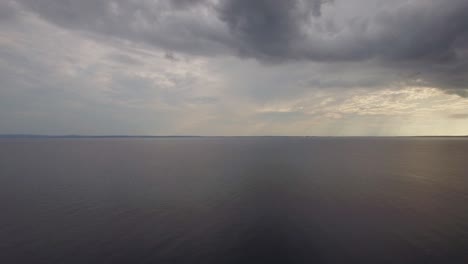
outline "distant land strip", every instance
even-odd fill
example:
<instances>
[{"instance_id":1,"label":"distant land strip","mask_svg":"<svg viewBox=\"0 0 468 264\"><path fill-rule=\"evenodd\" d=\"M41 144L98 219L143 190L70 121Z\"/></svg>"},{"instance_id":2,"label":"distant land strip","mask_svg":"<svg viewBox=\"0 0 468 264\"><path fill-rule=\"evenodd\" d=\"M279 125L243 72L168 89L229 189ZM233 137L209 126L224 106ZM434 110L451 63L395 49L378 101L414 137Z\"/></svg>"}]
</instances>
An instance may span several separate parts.
<instances>
[{"instance_id":1,"label":"distant land strip","mask_svg":"<svg viewBox=\"0 0 468 264\"><path fill-rule=\"evenodd\" d=\"M181 135L166 135L162 136L146 135L46 135L26 134L0 134L0 138L196 138L201 137L203 136Z\"/></svg>"},{"instance_id":2,"label":"distant land strip","mask_svg":"<svg viewBox=\"0 0 468 264\"><path fill-rule=\"evenodd\" d=\"M315 138L467 138L468 135L430 135L408 136L306 136L283 136L279 135L275 136L270 135L252 136L210 136L188 135L72 135L52 135L30 134L0 134L0 138L55 138L243 138L256 137L261 138L270 137L293 138L302 138L306 137Z\"/></svg>"}]
</instances>

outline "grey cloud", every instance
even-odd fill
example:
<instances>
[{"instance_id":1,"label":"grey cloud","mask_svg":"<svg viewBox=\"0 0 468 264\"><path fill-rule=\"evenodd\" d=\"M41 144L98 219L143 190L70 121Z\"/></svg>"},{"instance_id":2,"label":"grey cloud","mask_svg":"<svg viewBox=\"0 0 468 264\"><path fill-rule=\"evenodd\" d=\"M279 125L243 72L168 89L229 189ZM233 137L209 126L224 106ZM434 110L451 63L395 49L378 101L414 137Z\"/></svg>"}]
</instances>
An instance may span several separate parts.
<instances>
[{"instance_id":1,"label":"grey cloud","mask_svg":"<svg viewBox=\"0 0 468 264\"><path fill-rule=\"evenodd\" d=\"M219 29L219 24L211 23L213 19L207 16L205 21L198 15L197 10L191 10L189 6L209 9L208 1L200 0L171 0L150 1L140 0L133 1L119 0L82 0L78 1L72 0L46 0L42 1L28 0L16 0L26 9L38 14L43 18L59 26L76 30L82 30L119 38L136 42L140 42L160 47L166 50L173 50L191 54L206 55L219 53L227 48L222 44L229 38L228 33Z\"/></svg>"},{"instance_id":2,"label":"grey cloud","mask_svg":"<svg viewBox=\"0 0 468 264\"><path fill-rule=\"evenodd\" d=\"M187 101L191 102L189 103L200 104L213 104L218 102L218 98L210 96L203 96L201 97L197 97L189 98Z\"/></svg>"},{"instance_id":3,"label":"grey cloud","mask_svg":"<svg viewBox=\"0 0 468 264\"><path fill-rule=\"evenodd\" d=\"M468 97L468 89L447 89L446 92L450 94L455 94L461 97Z\"/></svg>"},{"instance_id":4,"label":"grey cloud","mask_svg":"<svg viewBox=\"0 0 468 264\"><path fill-rule=\"evenodd\" d=\"M465 17L468 10L468 2L460 0L438 1L433 0L427 1L415 0L406 2L396 1L394 6L377 9L373 14L369 15L366 10L368 3L358 0L353 2L357 5L361 4L361 10L354 15L337 13L334 17L326 16L319 18L324 1L285 1L277 0L271 1L225 0L219 9L219 15L239 41L239 48L248 56L281 60L296 59L294 60L307 59L317 61L327 60L332 61L361 60L376 57L386 60L410 61L417 60L424 60L432 62L442 62L456 58L456 49L455 42L460 38L467 36L468 21ZM341 16L348 16L344 20Z\"/></svg>"},{"instance_id":5,"label":"grey cloud","mask_svg":"<svg viewBox=\"0 0 468 264\"><path fill-rule=\"evenodd\" d=\"M166 112L162 109L139 107L134 107L135 103L141 107L142 102L148 104L147 100L155 97L154 88L143 79L134 78L121 74L114 78L109 89L104 89L92 79L95 75L108 67L99 69L89 65L90 69L80 71L78 75L69 75L57 70L56 64L60 64L64 61L50 61L47 52L38 52L23 45L9 46L0 44L0 77L2 81L0 87L0 119L2 123L0 133L16 133L59 134L141 134L149 132L165 134L164 129L171 129L175 114ZM37 41L36 45L43 46L43 39L38 39L28 36ZM65 51L58 49L51 52L61 53Z\"/></svg>"},{"instance_id":6,"label":"grey cloud","mask_svg":"<svg viewBox=\"0 0 468 264\"><path fill-rule=\"evenodd\" d=\"M193 6L199 4L205 3L208 1L206 0L172 0L171 3L173 7L180 8L185 8Z\"/></svg>"},{"instance_id":7,"label":"grey cloud","mask_svg":"<svg viewBox=\"0 0 468 264\"><path fill-rule=\"evenodd\" d=\"M392 12L380 12L374 21L377 28L376 32L372 35L375 52L383 57L401 61L426 62L437 64L446 64L461 59L459 52L468 48L466 45L458 45L456 41L468 37L468 22L466 19L466 14L468 10L468 1L451 0L447 1L420 1L420 4L412 3L404 4Z\"/></svg>"},{"instance_id":8,"label":"grey cloud","mask_svg":"<svg viewBox=\"0 0 468 264\"><path fill-rule=\"evenodd\" d=\"M241 52L249 56L272 57L279 57L287 56L292 42L297 40L300 36L299 23L294 17L297 9L297 2L293 1L273 0L274 1L264 0L255 1L245 0L230 0L224 1L219 10L219 16L228 26L230 30L239 41L239 47Z\"/></svg>"},{"instance_id":9,"label":"grey cloud","mask_svg":"<svg viewBox=\"0 0 468 264\"><path fill-rule=\"evenodd\" d=\"M434 86L463 95L468 87L468 18L468 0L397 0L393 1L375 0L334 1L326 0L173 0L145 1L103 0L99 1L91 0L16 0L29 10L62 27L88 31L154 45L165 50L180 53L210 56L225 54L236 54L243 57L254 58L265 63L298 61L327 62L331 63L374 61L373 66L387 70L391 74L402 71L408 74L420 72L419 78L423 79L429 86ZM361 82L374 84L379 81L372 78ZM320 80L321 84L329 85L327 80Z\"/></svg>"},{"instance_id":10,"label":"grey cloud","mask_svg":"<svg viewBox=\"0 0 468 264\"><path fill-rule=\"evenodd\" d=\"M128 65L140 65L144 63L138 59L128 55L121 53L114 53L109 55L108 54L108 58L112 60L121 64Z\"/></svg>"},{"instance_id":11,"label":"grey cloud","mask_svg":"<svg viewBox=\"0 0 468 264\"><path fill-rule=\"evenodd\" d=\"M106 15L110 14L111 10L111 2L104 1L84 0L80 1L66 0L56 1L58 0L50 0L36 1L30 0L32 1L18 1L22 4L46 19L56 23L61 26L82 29L90 29L96 25L100 20L105 19Z\"/></svg>"},{"instance_id":12,"label":"grey cloud","mask_svg":"<svg viewBox=\"0 0 468 264\"><path fill-rule=\"evenodd\" d=\"M171 61L177 61L179 60L177 56L174 53L170 52L165 52L164 57L165 58Z\"/></svg>"},{"instance_id":13,"label":"grey cloud","mask_svg":"<svg viewBox=\"0 0 468 264\"><path fill-rule=\"evenodd\" d=\"M380 0L371 2L380 3L383 7L374 9L370 15L368 10L369 0L356 0L352 2L361 9L349 14L342 6L346 3L342 1L333 2L329 0L220 0L216 2L205 0L178 0L142 1L104 0L100 1L88 0L77 1L69 0L18 0L23 5L45 18L61 26L89 30L173 48L181 52L194 52L198 49L203 49L202 44L211 43L212 47L218 45L239 51L245 56L282 61L291 59L328 60L332 61L359 60L375 57L398 60L426 59L430 61L443 61L456 58L458 49L466 49L466 41L457 43L459 39L468 37L468 20L464 18L468 10L468 2L461 0L438 1L434 0L416 0L408 1L396 0L393 5L383 5L384 1ZM225 27L217 28L207 23L201 23L200 9L181 10L187 7L200 7L212 16L208 22L215 23L224 23ZM336 12L322 15L323 4L329 4L331 10L336 5ZM189 50L188 45L182 45L183 40L197 47Z\"/></svg>"},{"instance_id":14,"label":"grey cloud","mask_svg":"<svg viewBox=\"0 0 468 264\"><path fill-rule=\"evenodd\" d=\"M18 14L18 8L16 3L17 2L5 0L7 1L0 2L0 21L4 21L14 19Z\"/></svg>"}]
</instances>

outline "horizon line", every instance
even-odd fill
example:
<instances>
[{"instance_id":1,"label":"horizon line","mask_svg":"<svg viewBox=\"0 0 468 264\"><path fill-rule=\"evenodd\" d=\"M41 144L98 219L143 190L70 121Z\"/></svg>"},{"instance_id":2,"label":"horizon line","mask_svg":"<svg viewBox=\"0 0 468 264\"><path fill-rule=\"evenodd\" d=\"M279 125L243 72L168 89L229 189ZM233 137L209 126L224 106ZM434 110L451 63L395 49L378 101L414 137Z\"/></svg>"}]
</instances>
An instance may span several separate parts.
<instances>
[{"instance_id":1,"label":"horizon line","mask_svg":"<svg viewBox=\"0 0 468 264\"><path fill-rule=\"evenodd\" d=\"M408 135L404 136L400 135L391 136L389 135L385 136L365 135L333 136L333 135L328 136L324 135L296 135L292 136L286 135L252 135L248 136L244 135L229 135L225 136L221 135L129 135L109 134L97 135L75 134L56 134L58 135L50 134L0 134L0 138L208 138L221 137L225 138L232 137L310 137L333 138L350 138L348 137L361 138L365 137L368 138L394 138L417 137L468 137L468 135Z\"/></svg>"}]
</instances>

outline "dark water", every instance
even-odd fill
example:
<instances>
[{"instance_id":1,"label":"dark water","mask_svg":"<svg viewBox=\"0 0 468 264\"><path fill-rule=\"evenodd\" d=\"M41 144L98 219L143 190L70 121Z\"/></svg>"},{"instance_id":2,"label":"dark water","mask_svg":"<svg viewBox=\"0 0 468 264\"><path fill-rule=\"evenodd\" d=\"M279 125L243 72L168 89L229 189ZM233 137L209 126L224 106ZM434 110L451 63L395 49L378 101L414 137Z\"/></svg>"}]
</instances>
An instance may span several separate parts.
<instances>
[{"instance_id":1,"label":"dark water","mask_svg":"<svg viewBox=\"0 0 468 264\"><path fill-rule=\"evenodd\" d=\"M0 141L0 263L309 263L468 263L468 139L420 138L393 139L351 138L182 138L178 139L6 139Z\"/></svg>"}]
</instances>

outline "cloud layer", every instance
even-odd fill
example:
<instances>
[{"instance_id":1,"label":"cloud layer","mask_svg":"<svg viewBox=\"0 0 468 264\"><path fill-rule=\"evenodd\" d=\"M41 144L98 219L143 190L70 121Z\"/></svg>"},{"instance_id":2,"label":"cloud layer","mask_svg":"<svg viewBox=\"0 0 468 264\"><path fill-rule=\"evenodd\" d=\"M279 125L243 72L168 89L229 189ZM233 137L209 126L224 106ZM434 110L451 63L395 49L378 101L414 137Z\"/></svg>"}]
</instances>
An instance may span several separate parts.
<instances>
[{"instance_id":1,"label":"cloud layer","mask_svg":"<svg viewBox=\"0 0 468 264\"><path fill-rule=\"evenodd\" d=\"M24 118L25 127L47 116L54 116L64 124L72 117L83 122L79 127L88 127L85 122L98 123L97 119L113 119L113 125L136 128L122 133L175 133L230 134L263 134L273 130L279 133L333 133L324 128L353 123L371 129L366 123L378 115L391 119L411 116L423 119L422 115L434 115L452 122L464 120L467 112L463 98L468 96L468 0L255 0L23 0L0 1L0 72L3 82L0 91L4 102L0 109L5 120L11 120L10 127L20 127L18 121ZM406 94L428 93L432 95L420 101L407 99ZM454 107L445 107L449 112L439 115L437 111L445 111L442 102L450 102ZM44 116L35 118L37 108L43 108ZM46 131L50 124L38 122ZM99 113L92 122L90 112ZM311 131L307 126L321 127Z\"/></svg>"},{"instance_id":2,"label":"cloud layer","mask_svg":"<svg viewBox=\"0 0 468 264\"><path fill-rule=\"evenodd\" d=\"M429 84L463 95L467 87L468 53L468 2L464 0L398 0L394 1L372 0L335 1L325 0L190 0L161 0L157 1L139 0L132 1L114 0L85 0L81 1L63 0L17 0L21 6L60 26L149 44L172 52L210 56L228 54L256 59L264 63L276 63L294 61L359 62L373 60L376 65L390 69L404 69L408 76L416 76Z\"/></svg>"}]
</instances>

